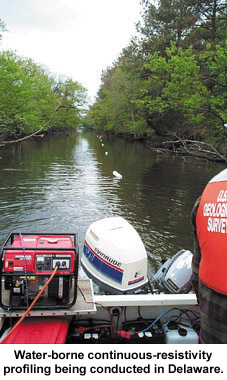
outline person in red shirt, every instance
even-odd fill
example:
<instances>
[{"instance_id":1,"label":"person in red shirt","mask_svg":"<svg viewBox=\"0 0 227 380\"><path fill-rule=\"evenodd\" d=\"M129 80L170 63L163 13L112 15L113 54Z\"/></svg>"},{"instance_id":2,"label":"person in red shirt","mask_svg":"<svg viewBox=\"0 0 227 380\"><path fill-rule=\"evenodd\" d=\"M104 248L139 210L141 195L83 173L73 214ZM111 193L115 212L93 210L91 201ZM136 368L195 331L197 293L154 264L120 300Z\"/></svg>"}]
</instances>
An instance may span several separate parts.
<instances>
[{"instance_id":1,"label":"person in red shirt","mask_svg":"<svg viewBox=\"0 0 227 380\"><path fill-rule=\"evenodd\" d=\"M192 211L191 219L194 235L194 253L192 263L193 276L192 281L200 309L201 317L200 342L209 344L227 343L227 168L211 179L205 188L201 196L196 202Z\"/></svg>"}]
</instances>

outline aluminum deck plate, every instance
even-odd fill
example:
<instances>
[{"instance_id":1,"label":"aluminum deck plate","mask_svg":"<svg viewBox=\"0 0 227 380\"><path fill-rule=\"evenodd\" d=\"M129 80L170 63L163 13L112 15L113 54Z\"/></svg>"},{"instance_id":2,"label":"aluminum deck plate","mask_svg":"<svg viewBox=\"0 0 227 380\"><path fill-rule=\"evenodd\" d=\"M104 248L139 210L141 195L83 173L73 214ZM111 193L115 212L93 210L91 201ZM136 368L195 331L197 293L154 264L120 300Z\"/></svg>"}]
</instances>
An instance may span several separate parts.
<instances>
[{"instance_id":1,"label":"aluminum deck plate","mask_svg":"<svg viewBox=\"0 0 227 380\"><path fill-rule=\"evenodd\" d=\"M68 309L63 309L41 310L31 310L28 316L68 316L88 314L92 314L96 313L96 305L94 299L93 289L91 280L87 279L80 279L78 281L77 298L76 302L72 308ZM0 317L18 317L22 316L25 312L25 310L14 310L10 312L1 308L0 309Z\"/></svg>"}]
</instances>

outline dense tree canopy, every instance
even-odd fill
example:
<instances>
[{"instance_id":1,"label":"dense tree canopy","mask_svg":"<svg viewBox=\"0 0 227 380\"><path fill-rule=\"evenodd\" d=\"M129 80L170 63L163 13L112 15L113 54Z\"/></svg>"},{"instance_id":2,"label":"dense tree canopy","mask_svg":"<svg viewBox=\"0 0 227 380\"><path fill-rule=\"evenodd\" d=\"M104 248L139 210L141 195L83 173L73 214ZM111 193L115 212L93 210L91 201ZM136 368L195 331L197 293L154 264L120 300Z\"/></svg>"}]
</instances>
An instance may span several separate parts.
<instances>
[{"instance_id":1,"label":"dense tree canopy","mask_svg":"<svg viewBox=\"0 0 227 380\"><path fill-rule=\"evenodd\" d=\"M87 99L87 92L79 83L68 78L55 78L41 66L36 64L30 59L20 57L15 53L11 51L0 51L0 141L8 139L16 139L19 137L29 135L41 130L61 129L76 127L81 121L81 111L86 103ZM0 30L4 31L5 25L1 21L0 26Z\"/></svg>"},{"instance_id":2,"label":"dense tree canopy","mask_svg":"<svg viewBox=\"0 0 227 380\"><path fill-rule=\"evenodd\" d=\"M208 143L221 145L225 150L227 133L226 99L227 95L227 9L225 0L160 0L156 2L149 0L141 0L141 19L136 26L136 35L132 37L129 45L124 48L116 61L102 73L101 84L95 101L82 122L92 128L154 141L160 141L170 137L178 139L194 139ZM87 92L79 83L69 78L56 78L41 66L36 64L30 59L21 58L11 51L0 51L0 141L36 133L41 130L60 129L77 126L82 120L83 110L87 97ZM4 23L0 18L0 34L7 29Z\"/></svg>"},{"instance_id":3,"label":"dense tree canopy","mask_svg":"<svg viewBox=\"0 0 227 380\"><path fill-rule=\"evenodd\" d=\"M227 117L226 112L227 84L227 44L226 40L227 32L227 10L226 3L221 0L159 0L157 7L150 0L141 0L142 11L141 20L137 25L137 34L122 52L117 61L103 73L101 86L95 102L89 112L86 122L93 128L106 130L115 133L130 134L137 137L153 139L162 137L175 136L182 138L202 140L211 143L221 143L225 147Z\"/></svg>"}]
</instances>

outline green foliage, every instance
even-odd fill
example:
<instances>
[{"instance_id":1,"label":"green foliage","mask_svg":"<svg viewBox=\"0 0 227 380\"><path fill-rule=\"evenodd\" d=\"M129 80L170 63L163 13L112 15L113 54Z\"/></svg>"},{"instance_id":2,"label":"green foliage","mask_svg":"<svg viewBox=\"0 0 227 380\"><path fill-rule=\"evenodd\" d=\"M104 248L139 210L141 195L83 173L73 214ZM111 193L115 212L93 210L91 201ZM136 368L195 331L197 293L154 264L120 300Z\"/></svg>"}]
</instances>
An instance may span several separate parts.
<instances>
[{"instance_id":1,"label":"green foliage","mask_svg":"<svg viewBox=\"0 0 227 380\"><path fill-rule=\"evenodd\" d=\"M227 120L227 60L227 40L224 46L217 45L215 51L211 50L211 46L209 43L207 46L207 50L199 57L204 66L205 70L204 77L205 75L205 80L209 80L208 84L210 92L210 96L208 102L209 110L212 115L219 120L219 125L218 123L215 130L220 130L220 125L222 128L222 132L226 137L226 127L225 127Z\"/></svg>"},{"instance_id":2,"label":"green foliage","mask_svg":"<svg viewBox=\"0 0 227 380\"><path fill-rule=\"evenodd\" d=\"M5 32L6 30L6 26L4 22L0 19L0 32ZM0 33L0 41L2 39L2 35Z\"/></svg>"},{"instance_id":3,"label":"green foliage","mask_svg":"<svg viewBox=\"0 0 227 380\"><path fill-rule=\"evenodd\" d=\"M226 7L223 0L160 0L157 7L150 0L141 0L142 7L142 21L137 24L137 31L139 35L133 38L129 46L123 50L119 58L112 67L107 69L102 78L102 83L96 101L88 113L87 122L92 128L101 129L117 133L130 134L137 137L147 137L153 139L157 136L176 135L188 138L192 137L202 139L206 141L219 141L227 135L225 130L226 120L226 96L227 48L226 41L227 20Z\"/></svg>"},{"instance_id":4,"label":"green foliage","mask_svg":"<svg viewBox=\"0 0 227 380\"><path fill-rule=\"evenodd\" d=\"M132 133L134 137L146 135L144 136L148 137L152 137L155 133L155 131L149 127L146 120L139 120L133 123L133 124L129 126L129 132Z\"/></svg>"},{"instance_id":5,"label":"green foliage","mask_svg":"<svg viewBox=\"0 0 227 380\"><path fill-rule=\"evenodd\" d=\"M64 82L58 84L53 77L40 66L34 63L31 59L27 59L19 57L13 52L9 51L4 51L0 53L0 139L13 138L33 133L43 127L52 116L55 109L60 105L59 109L56 113L52 123L48 124L46 128L61 127L72 127L78 125L80 121L80 107L86 102L86 90L78 83L68 79Z\"/></svg>"},{"instance_id":6,"label":"green foliage","mask_svg":"<svg viewBox=\"0 0 227 380\"><path fill-rule=\"evenodd\" d=\"M99 101L92 106L90 112L91 119L93 120L93 127L99 129L111 130L117 133L131 133L130 128L137 120L139 112L138 108L135 102L135 100L139 98L140 92L140 82L138 76L132 69L133 62L130 67L128 57L122 56L119 61L118 64L111 68L103 74L103 84L99 92ZM126 58L127 60L127 66L126 63Z\"/></svg>"},{"instance_id":7,"label":"green foliage","mask_svg":"<svg viewBox=\"0 0 227 380\"><path fill-rule=\"evenodd\" d=\"M144 104L150 113L157 113L162 114L169 108L183 112L188 120L193 123L197 122L201 122L201 117L198 117L197 111L203 106L207 95L207 89L201 82L199 75L200 68L195 57L192 53L192 47L185 50L181 48L176 49L175 43L172 43L171 48L166 48L166 54L168 58L159 57L156 53L149 55L149 62L146 66L147 70L154 76L159 85L159 95L156 90L156 96L153 98L149 95L144 98ZM152 91L152 82L151 84L151 93Z\"/></svg>"},{"instance_id":8,"label":"green foliage","mask_svg":"<svg viewBox=\"0 0 227 380\"><path fill-rule=\"evenodd\" d=\"M67 79L63 82L59 82L56 86L54 92L56 98L62 100L59 110L55 114L53 120L51 124L53 129L66 128L70 128L78 126L81 122L82 114L84 110L83 108L87 101L87 90L83 87L76 81L72 81L72 79Z\"/></svg>"}]
</instances>

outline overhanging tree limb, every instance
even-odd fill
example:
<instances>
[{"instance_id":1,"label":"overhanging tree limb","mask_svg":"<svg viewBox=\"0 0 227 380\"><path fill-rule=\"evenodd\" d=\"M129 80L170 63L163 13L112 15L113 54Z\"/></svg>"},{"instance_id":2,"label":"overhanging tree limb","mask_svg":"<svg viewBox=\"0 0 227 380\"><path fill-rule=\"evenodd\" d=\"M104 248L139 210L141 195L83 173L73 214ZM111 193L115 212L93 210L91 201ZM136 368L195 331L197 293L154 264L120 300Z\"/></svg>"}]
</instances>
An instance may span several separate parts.
<instances>
[{"instance_id":1,"label":"overhanging tree limb","mask_svg":"<svg viewBox=\"0 0 227 380\"><path fill-rule=\"evenodd\" d=\"M50 118L38 131L34 132L33 133L18 139L17 140L1 141L1 144L5 144L3 145L9 144L18 143L22 141L26 140L38 134L46 127L51 123L56 112L62 107L62 103L64 99L64 97L63 96L58 105L54 110Z\"/></svg>"},{"instance_id":2,"label":"overhanging tree limb","mask_svg":"<svg viewBox=\"0 0 227 380\"><path fill-rule=\"evenodd\" d=\"M205 154L207 159L208 159L210 155L213 159L218 159L222 161L227 162L227 157L220 153L216 148L209 144L201 141L192 140L188 139L180 139L176 140L163 142L163 145L170 145L170 144L175 148L176 148L176 145L180 145L183 149L184 152L189 154L192 155L196 155ZM176 149L174 149L175 152L177 150ZM198 154L194 153L197 152Z\"/></svg>"}]
</instances>

